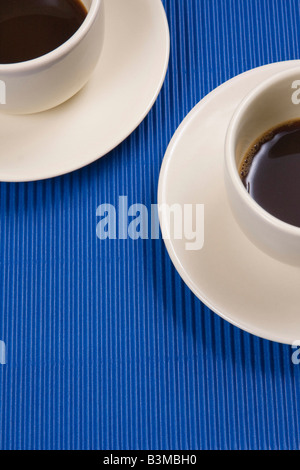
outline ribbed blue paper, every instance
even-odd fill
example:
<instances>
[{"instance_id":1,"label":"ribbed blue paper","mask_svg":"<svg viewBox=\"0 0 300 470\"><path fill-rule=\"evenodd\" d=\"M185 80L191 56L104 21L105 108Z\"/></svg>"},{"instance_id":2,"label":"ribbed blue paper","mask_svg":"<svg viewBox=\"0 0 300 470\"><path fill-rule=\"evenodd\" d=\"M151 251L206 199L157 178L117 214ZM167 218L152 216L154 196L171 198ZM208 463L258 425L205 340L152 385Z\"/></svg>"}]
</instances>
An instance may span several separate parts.
<instances>
[{"instance_id":1,"label":"ribbed blue paper","mask_svg":"<svg viewBox=\"0 0 300 470\"><path fill-rule=\"evenodd\" d=\"M171 61L163 91L148 117L122 145L93 165L69 175L44 182L0 185L0 339L6 343L7 364L0 367L0 448L6 449L299 449L299 408L298 399L300 366L292 365L292 348L259 339L234 328L211 312L187 289L173 267L161 240L99 240L96 235L96 208L104 202L118 206L119 196L128 196L128 204L143 203L150 209L151 203L155 203L160 166L169 141L180 122L198 101L222 82L253 67L276 61L299 58L299 0L164 0L171 31Z\"/></svg>"}]
</instances>

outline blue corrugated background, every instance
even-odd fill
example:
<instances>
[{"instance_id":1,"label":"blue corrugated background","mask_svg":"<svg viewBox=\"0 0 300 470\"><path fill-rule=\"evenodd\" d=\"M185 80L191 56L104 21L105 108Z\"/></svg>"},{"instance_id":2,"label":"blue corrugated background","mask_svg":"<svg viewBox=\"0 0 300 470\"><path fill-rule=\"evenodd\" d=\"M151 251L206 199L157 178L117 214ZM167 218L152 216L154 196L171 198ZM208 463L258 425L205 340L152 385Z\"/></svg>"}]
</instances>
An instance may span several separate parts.
<instances>
[{"instance_id":1,"label":"blue corrugated background","mask_svg":"<svg viewBox=\"0 0 300 470\"><path fill-rule=\"evenodd\" d=\"M104 158L84 169L63 177L37 183L0 185L0 338L7 344L7 365L0 367L0 448L8 449L299 449L299 367L291 363L292 348L259 339L236 329L209 311L184 285L171 263L161 240L124 240L100 241L96 236L96 208L104 202L117 205L119 195L128 196L128 203L155 203L160 166L168 143L177 127L192 107L213 88L237 74L254 67L275 61L299 58L299 0L163 0L171 29L171 61L163 91L148 117L126 141Z\"/></svg>"}]
</instances>

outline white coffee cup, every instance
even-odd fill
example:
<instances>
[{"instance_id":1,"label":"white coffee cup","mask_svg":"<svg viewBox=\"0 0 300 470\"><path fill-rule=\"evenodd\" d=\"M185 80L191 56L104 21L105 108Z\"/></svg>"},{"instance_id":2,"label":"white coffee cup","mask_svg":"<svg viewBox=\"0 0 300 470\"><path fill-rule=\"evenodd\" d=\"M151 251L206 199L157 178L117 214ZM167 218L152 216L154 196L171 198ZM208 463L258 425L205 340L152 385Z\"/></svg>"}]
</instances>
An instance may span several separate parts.
<instances>
[{"instance_id":1,"label":"white coffee cup","mask_svg":"<svg viewBox=\"0 0 300 470\"><path fill-rule=\"evenodd\" d=\"M81 0L89 12L80 27L72 37L56 49L38 58L24 62L9 64L0 64L0 111L15 114L24 114L40 112L57 106L73 96L86 84L95 68L102 49L104 38L104 0Z\"/></svg>"},{"instance_id":2,"label":"white coffee cup","mask_svg":"<svg viewBox=\"0 0 300 470\"><path fill-rule=\"evenodd\" d=\"M248 193L242 182L238 171L241 161L252 144L267 131L275 126L292 119L300 119L300 66L280 73L262 83L246 96L235 112L228 129L225 148L225 183L230 204L235 217L240 226L249 239L264 252L281 261L293 265L300 266L300 228L291 225L280 220L273 216L256 203Z\"/></svg>"}]
</instances>

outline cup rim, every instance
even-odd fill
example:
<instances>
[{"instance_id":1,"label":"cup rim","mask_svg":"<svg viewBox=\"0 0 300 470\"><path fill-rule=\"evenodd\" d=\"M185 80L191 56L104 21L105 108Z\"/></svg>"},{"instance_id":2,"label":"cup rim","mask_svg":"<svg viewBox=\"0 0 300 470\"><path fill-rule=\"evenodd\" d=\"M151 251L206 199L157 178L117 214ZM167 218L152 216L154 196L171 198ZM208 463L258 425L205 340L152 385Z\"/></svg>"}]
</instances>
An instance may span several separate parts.
<instances>
[{"instance_id":1,"label":"cup rim","mask_svg":"<svg viewBox=\"0 0 300 470\"><path fill-rule=\"evenodd\" d=\"M300 66L297 66L276 74L272 77L265 80L251 91L241 102L236 109L231 120L227 131L225 145L225 165L231 181L243 202L249 209L253 211L268 223L272 225L276 229L278 229L287 234L300 237L300 227L297 227L281 220L271 214L258 204L249 194L243 184L239 175L235 160L235 139L237 132L237 128L241 119L245 114L250 104L257 98L273 85L285 78L294 76L297 70L300 77Z\"/></svg>"},{"instance_id":2,"label":"cup rim","mask_svg":"<svg viewBox=\"0 0 300 470\"><path fill-rule=\"evenodd\" d=\"M42 67L49 64L60 60L64 56L68 54L87 34L94 22L100 7L103 0L91 0L91 5L86 17L81 25L73 35L66 41L55 49L43 55L36 58L21 62L5 64L0 64L0 73L9 74L22 71L23 72L32 70L38 67Z\"/></svg>"}]
</instances>

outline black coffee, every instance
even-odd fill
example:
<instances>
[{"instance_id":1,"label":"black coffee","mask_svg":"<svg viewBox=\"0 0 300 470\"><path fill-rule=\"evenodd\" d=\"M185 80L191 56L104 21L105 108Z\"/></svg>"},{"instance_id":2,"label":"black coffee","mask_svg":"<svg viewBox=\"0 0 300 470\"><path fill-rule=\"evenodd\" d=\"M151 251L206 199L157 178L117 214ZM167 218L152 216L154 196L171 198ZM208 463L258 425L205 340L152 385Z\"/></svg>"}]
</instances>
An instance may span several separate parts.
<instances>
[{"instance_id":1,"label":"black coffee","mask_svg":"<svg viewBox=\"0 0 300 470\"><path fill-rule=\"evenodd\" d=\"M268 131L254 143L248 151L243 160L240 169L240 176L248 192L256 202L268 212L279 219L292 225L300 227L300 120L293 120L282 124Z\"/></svg>"},{"instance_id":2,"label":"black coffee","mask_svg":"<svg viewBox=\"0 0 300 470\"><path fill-rule=\"evenodd\" d=\"M77 30L83 22L87 14L86 8L80 0L0 0L0 64L16 63L33 59L41 56L55 49L69 39Z\"/></svg>"}]
</instances>

